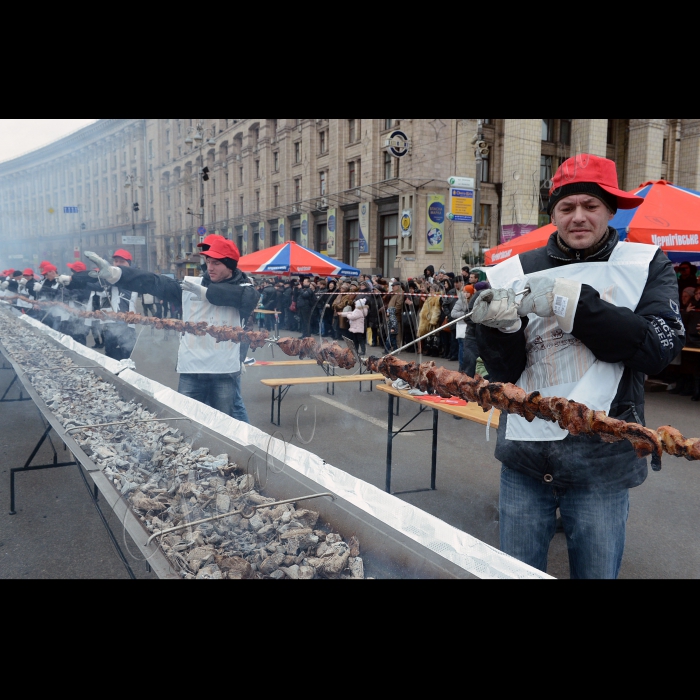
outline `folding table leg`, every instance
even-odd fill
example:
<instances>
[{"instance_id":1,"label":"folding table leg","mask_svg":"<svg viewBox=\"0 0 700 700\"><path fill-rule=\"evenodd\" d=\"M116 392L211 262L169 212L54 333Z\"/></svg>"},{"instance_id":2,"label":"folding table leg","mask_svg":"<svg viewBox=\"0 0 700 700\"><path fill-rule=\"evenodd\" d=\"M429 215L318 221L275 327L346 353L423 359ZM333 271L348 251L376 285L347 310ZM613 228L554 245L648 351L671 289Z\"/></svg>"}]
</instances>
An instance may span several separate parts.
<instances>
[{"instance_id":1,"label":"folding table leg","mask_svg":"<svg viewBox=\"0 0 700 700\"><path fill-rule=\"evenodd\" d=\"M439 411L433 408L433 434L432 457L431 487L432 490L436 490L437 455L438 443L438 431Z\"/></svg>"},{"instance_id":2,"label":"folding table leg","mask_svg":"<svg viewBox=\"0 0 700 700\"><path fill-rule=\"evenodd\" d=\"M386 477L386 492L390 494L391 492L391 488L393 441L394 396L389 393L388 410L388 423L387 446Z\"/></svg>"}]
</instances>

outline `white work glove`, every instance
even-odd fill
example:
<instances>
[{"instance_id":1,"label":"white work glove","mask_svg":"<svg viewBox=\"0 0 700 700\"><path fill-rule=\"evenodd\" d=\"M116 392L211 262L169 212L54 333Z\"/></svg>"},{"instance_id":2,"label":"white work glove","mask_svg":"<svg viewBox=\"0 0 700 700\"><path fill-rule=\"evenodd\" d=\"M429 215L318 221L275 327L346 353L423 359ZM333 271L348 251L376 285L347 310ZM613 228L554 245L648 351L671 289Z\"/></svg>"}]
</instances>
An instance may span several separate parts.
<instances>
[{"instance_id":1,"label":"white work glove","mask_svg":"<svg viewBox=\"0 0 700 700\"><path fill-rule=\"evenodd\" d=\"M6 290L9 286L9 282L7 280L0 285L0 289L2 290Z\"/></svg>"},{"instance_id":2,"label":"white work glove","mask_svg":"<svg viewBox=\"0 0 700 700\"><path fill-rule=\"evenodd\" d=\"M502 330L516 330L514 326L519 326L520 321L514 289L490 289L482 292L475 304L471 320L475 323Z\"/></svg>"},{"instance_id":3,"label":"white work glove","mask_svg":"<svg viewBox=\"0 0 700 700\"><path fill-rule=\"evenodd\" d=\"M19 286L22 287L26 286L27 282L27 279L25 278L21 278L19 281Z\"/></svg>"},{"instance_id":4,"label":"white work glove","mask_svg":"<svg viewBox=\"0 0 700 700\"><path fill-rule=\"evenodd\" d=\"M206 301L207 288L199 284L193 283L188 280L183 281L181 286L183 291L190 293L194 295L201 301Z\"/></svg>"},{"instance_id":5,"label":"white work glove","mask_svg":"<svg viewBox=\"0 0 700 700\"><path fill-rule=\"evenodd\" d=\"M68 275L60 275L57 279L60 285L65 286L71 285L70 284L72 280L72 277Z\"/></svg>"},{"instance_id":6,"label":"white work glove","mask_svg":"<svg viewBox=\"0 0 700 700\"><path fill-rule=\"evenodd\" d=\"M518 312L521 317L533 314L543 318L555 317L561 330L567 333L572 333L577 308L581 292L582 284L572 280L561 278L534 277L529 279L525 289L530 291L522 301Z\"/></svg>"},{"instance_id":7,"label":"white work glove","mask_svg":"<svg viewBox=\"0 0 700 700\"><path fill-rule=\"evenodd\" d=\"M93 252L86 252L85 257L98 266L99 270L98 272L93 271L89 273L90 277L98 279L107 283L107 284L114 285L118 283L122 275L122 270L118 267L112 266L105 260Z\"/></svg>"}]
</instances>

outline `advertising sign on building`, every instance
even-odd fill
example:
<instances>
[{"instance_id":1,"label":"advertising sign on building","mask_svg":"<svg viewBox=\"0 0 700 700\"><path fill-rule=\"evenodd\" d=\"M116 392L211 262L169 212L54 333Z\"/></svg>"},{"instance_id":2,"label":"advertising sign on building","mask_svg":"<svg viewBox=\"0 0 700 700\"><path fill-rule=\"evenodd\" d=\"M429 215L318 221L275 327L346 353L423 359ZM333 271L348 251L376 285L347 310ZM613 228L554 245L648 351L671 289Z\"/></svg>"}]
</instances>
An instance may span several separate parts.
<instances>
[{"instance_id":1,"label":"advertising sign on building","mask_svg":"<svg viewBox=\"0 0 700 700\"><path fill-rule=\"evenodd\" d=\"M444 252L445 205L445 195L428 195L427 202L427 229L426 252L431 253L440 253Z\"/></svg>"},{"instance_id":2,"label":"advertising sign on building","mask_svg":"<svg viewBox=\"0 0 700 700\"><path fill-rule=\"evenodd\" d=\"M466 189L450 187L450 203L448 219L455 222L474 223L475 190L471 189Z\"/></svg>"},{"instance_id":3,"label":"advertising sign on building","mask_svg":"<svg viewBox=\"0 0 700 700\"><path fill-rule=\"evenodd\" d=\"M122 245L126 245L145 246L146 242L145 236L121 236L122 241Z\"/></svg>"},{"instance_id":4,"label":"advertising sign on building","mask_svg":"<svg viewBox=\"0 0 700 700\"><path fill-rule=\"evenodd\" d=\"M259 238L259 246L261 250L266 247L265 239L266 233L266 226L265 222L260 222L258 230Z\"/></svg>"},{"instance_id":5,"label":"advertising sign on building","mask_svg":"<svg viewBox=\"0 0 700 700\"><path fill-rule=\"evenodd\" d=\"M507 243L512 240L537 229L537 225L512 224L502 226L501 243Z\"/></svg>"},{"instance_id":6,"label":"advertising sign on building","mask_svg":"<svg viewBox=\"0 0 700 700\"><path fill-rule=\"evenodd\" d=\"M300 240L300 245L306 248L309 248L309 214L302 214L300 218L301 233Z\"/></svg>"},{"instance_id":7,"label":"advertising sign on building","mask_svg":"<svg viewBox=\"0 0 700 700\"><path fill-rule=\"evenodd\" d=\"M370 202L362 202L360 205L359 228L359 255L369 255L370 225Z\"/></svg>"},{"instance_id":8,"label":"advertising sign on building","mask_svg":"<svg viewBox=\"0 0 700 700\"><path fill-rule=\"evenodd\" d=\"M410 238L412 234L413 217L411 208L403 211L401 221L401 233L403 238Z\"/></svg>"},{"instance_id":9,"label":"advertising sign on building","mask_svg":"<svg viewBox=\"0 0 700 700\"><path fill-rule=\"evenodd\" d=\"M285 235L286 235L285 219L281 217L278 221L278 243L280 244L286 241Z\"/></svg>"},{"instance_id":10,"label":"advertising sign on building","mask_svg":"<svg viewBox=\"0 0 700 700\"><path fill-rule=\"evenodd\" d=\"M336 238L337 216L337 210L333 208L328 210L327 219L327 254L330 256L336 256Z\"/></svg>"},{"instance_id":11,"label":"advertising sign on building","mask_svg":"<svg viewBox=\"0 0 700 700\"><path fill-rule=\"evenodd\" d=\"M246 224L242 226L242 230L243 250L239 252L244 256L248 254L248 225Z\"/></svg>"}]
</instances>

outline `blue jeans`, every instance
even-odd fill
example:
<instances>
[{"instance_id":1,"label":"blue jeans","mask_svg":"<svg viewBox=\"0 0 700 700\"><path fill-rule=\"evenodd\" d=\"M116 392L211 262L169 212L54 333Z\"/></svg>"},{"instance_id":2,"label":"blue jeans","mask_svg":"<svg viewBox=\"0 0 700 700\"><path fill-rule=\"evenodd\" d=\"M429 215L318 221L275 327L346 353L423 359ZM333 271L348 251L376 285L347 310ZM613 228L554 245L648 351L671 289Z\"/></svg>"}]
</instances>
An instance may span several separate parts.
<instances>
[{"instance_id":1,"label":"blue jeans","mask_svg":"<svg viewBox=\"0 0 700 700\"><path fill-rule=\"evenodd\" d=\"M475 338L468 337L460 341L459 371L473 378L476 373L476 365L479 354L478 346Z\"/></svg>"},{"instance_id":2,"label":"blue jeans","mask_svg":"<svg viewBox=\"0 0 700 700\"><path fill-rule=\"evenodd\" d=\"M542 571L546 571L550 544L556 532L556 509L560 510L568 546L571 579L616 579L619 573L625 546L626 526L629 513L629 489L617 490L579 488L564 489L546 484L509 468L504 464L501 475L500 510L500 531L501 551Z\"/></svg>"},{"instance_id":3,"label":"blue jeans","mask_svg":"<svg viewBox=\"0 0 700 700\"><path fill-rule=\"evenodd\" d=\"M178 391L185 396L196 400L244 423L250 423L248 415L241 395L241 376L230 374L181 374Z\"/></svg>"}]
</instances>

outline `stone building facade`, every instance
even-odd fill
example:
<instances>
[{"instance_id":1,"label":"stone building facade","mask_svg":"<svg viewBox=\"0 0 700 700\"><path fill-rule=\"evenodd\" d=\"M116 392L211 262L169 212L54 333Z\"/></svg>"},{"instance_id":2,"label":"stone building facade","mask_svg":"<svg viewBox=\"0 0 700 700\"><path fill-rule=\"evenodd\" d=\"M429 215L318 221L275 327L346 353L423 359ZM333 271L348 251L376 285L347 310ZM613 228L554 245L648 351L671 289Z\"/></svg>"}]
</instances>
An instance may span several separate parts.
<instances>
[{"instance_id":1,"label":"stone building facade","mask_svg":"<svg viewBox=\"0 0 700 700\"><path fill-rule=\"evenodd\" d=\"M196 246L200 227L233 239L245 254L291 239L370 272L407 277L420 275L427 264L458 271L465 255L474 258L506 236L547 222L546 209L549 182L562 160L585 151L616 160L622 188L631 189L646 181L663 178L693 189L700 189L700 120L454 119L103 119L53 144L0 165L0 266L21 267L49 259L62 267L90 248L108 257L120 246L131 250L138 266L180 276L197 270ZM438 224L428 216L449 204L448 178L454 176L480 181L474 224L446 220ZM408 154L395 159L386 145L392 134L400 130L408 137ZM412 235L402 237L401 222L405 212L411 213ZM475 160L476 136L486 143L482 161ZM124 244L123 236L144 238L145 245ZM64 213L64 207L76 207L78 213Z\"/></svg>"}]
</instances>

